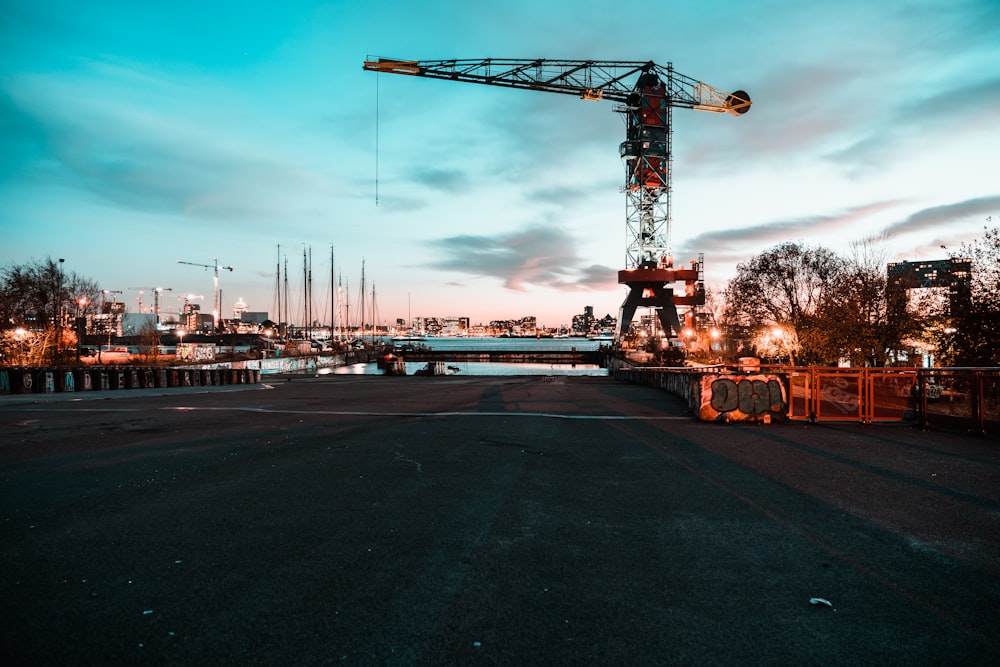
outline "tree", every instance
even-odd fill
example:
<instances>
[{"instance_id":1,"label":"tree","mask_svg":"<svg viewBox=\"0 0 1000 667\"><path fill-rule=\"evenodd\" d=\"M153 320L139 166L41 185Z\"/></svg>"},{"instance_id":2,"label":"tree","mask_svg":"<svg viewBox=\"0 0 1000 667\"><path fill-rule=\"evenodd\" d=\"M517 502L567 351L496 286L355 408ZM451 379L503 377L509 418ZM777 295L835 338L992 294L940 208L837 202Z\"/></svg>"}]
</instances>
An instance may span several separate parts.
<instances>
[{"instance_id":1,"label":"tree","mask_svg":"<svg viewBox=\"0 0 1000 667\"><path fill-rule=\"evenodd\" d=\"M95 312L100 292L97 282L72 272L68 274L64 272L61 259L57 262L50 257L21 264L12 264L0 270L0 330L22 330L26 332L22 337L41 337L43 351L42 356L54 357L58 351L65 349L62 335L54 333L70 324L74 316ZM37 348L32 341L31 349Z\"/></svg>"},{"instance_id":2,"label":"tree","mask_svg":"<svg viewBox=\"0 0 1000 667\"><path fill-rule=\"evenodd\" d=\"M905 347L903 341L915 333L918 328L917 320L907 309L907 297L905 287L896 282L889 281L886 271L888 253L882 243L885 239L868 239L851 244L852 254L843 263L817 313L814 342L828 359L846 359L854 366L886 366L892 353Z\"/></svg>"},{"instance_id":3,"label":"tree","mask_svg":"<svg viewBox=\"0 0 1000 667\"><path fill-rule=\"evenodd\" d=\"M972 260L968 299L959 299L940 319L941 323L932 334L938 349L939 358L946 364L954 366L1000 366L1000 260L1000 228L985 226L983 237L967 244L963 244L958 252L951 254L951 258L967 258ZM986 222L992 222L991 216Z\"/></svg>"},{"instance_id":4,"label":"tree","mask_svg":"<svg viewBox=\"0 0 1000 667\"><path fill-rule=\"evenodd\" d=\"M153 321L146 321L140 328L138 335L142 343L146 359L155 363L159 356L159 352L160 334Z\"/></svg>"},{"instance_id":5,"label":"tree","mask_svg":"<svg viewBox=\"0 0 1000 667\"><path fill-rule=\"evenodd\" d=\"M786 242L755 256L749 262L738 264L736 275L729 283L724 291L724 317L729 328L743 330L745 338L758 337L764 332L777 326L788 333L789 340L794 340L800 352L799 360L808 363L829 360L829 351L817 327L817 314L822 304L828 301L834 284L843 271L844 261L833 252L822 247L812 248L794 242Z\"/></svg>"}]
</instances>

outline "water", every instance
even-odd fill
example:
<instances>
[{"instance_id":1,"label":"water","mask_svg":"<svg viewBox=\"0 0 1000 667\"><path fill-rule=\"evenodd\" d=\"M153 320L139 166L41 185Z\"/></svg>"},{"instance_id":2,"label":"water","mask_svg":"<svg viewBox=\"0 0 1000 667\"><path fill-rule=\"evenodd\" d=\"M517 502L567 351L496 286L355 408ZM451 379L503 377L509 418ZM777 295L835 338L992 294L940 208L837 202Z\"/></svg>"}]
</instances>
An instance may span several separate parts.
<instances>
[{"instance_id":1,"label":"water","mask_svg":"<svg viewBox=\"0 0 1000 667\"><path fill-rule=\"evenodd\" d=\"M431 337L426 340L396 343L397 354L405 345L424 346L434 350L482 352L501 350L506 351L596 351L602 344L607 345L608 341L596 341L583 338L541 338L449 337ZM509 363L449 361L445 363L448 373L460 376L513 376L517 375L562 376L607 376L607 369L594 364ZM378 368L376 362L339 367L329 371L337 374L382 375L384 370ZM407 376L426 367L426 362L406 362Z\"/></svg>"},{"instance_id":2,"label":"water","mask_svg":"<svg viewBox=\"0 0 1000 667\"><path fill-rule=\"evenodd\" d=\"M445 362L449 375L468 376L508 376L525 375L554 376L608 376L608 370L594 364L555 364L476 362ZM384 371L373 362L355 364L329 369L322 369L334 374L343 375L383 375ZM413 375L416 371L426 367L426 362L406 362L407 375Z\"/></svg>"},{"instance_id":3,"label":"water","mask_svg":"<svg viewBox=\"0 0 1000 667\"><path fill-rule=\"evenodd\" d=\"M477 352L494 350L517 351L594 351L599 349L601 344L610 345L610 341L599 341L582 338L508 338L486 337L432 337L411 343L396 342L397 349L405 345L424 346L433 350L456 350Z\"/></svg>"}]
</instances>

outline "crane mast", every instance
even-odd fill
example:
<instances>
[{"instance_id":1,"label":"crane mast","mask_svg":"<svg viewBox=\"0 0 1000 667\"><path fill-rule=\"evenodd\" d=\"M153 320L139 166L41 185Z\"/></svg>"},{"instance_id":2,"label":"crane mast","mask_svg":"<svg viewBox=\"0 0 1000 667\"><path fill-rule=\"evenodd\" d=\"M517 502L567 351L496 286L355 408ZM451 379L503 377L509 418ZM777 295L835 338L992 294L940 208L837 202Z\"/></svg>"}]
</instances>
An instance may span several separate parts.
<instances>
[{"instance_id":1,"label":"crane mast","mask_svg":"<svg viewBox=\"0 0 1000 667\"><path fill-rule=\"evenodd\" d=\"M745 91L726 92L676 72L669 62L665 67L650 61L552 60L546 59L408 60L381 58L364 62L364 70L572 95L591 101L608 100L619 103L613 109L624 116L627 136L618 149L625 164L626 224L625 269L618 272L618 282L630 288L619 312L617 340L628 331L636 309L641 306L655 308L665 335L680 335L681 327L677 305L693 307L704 304L703 265L701 257L687 269L674 269L671 246L672 140L672 108L677 107L739 116L748 112L752 102ZM684 294L675 294L670 284L683 281Z\"/></svg>"}]
</instances>

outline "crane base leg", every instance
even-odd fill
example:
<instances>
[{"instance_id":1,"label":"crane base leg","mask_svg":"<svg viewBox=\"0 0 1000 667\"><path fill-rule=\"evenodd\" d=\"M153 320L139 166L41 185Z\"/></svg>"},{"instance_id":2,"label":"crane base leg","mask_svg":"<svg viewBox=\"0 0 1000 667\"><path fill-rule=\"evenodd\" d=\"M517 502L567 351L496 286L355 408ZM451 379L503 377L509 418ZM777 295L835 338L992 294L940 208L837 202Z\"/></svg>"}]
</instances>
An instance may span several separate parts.
<instances>
[{"instance_id":1,"label":"crane base leg","mask_svg":"<svg viewBox=\"0 0 1000 667\"><path fill-rule=\"evenodd\" d=\"M624 333L628 331L637 307L655 307L663 331L669 336L672 331L675 336L679 336L681 332L681 325L673 298L673 289L660 282L628 282L629 292L619 310L619 327L616 339L620 341Z\"/></svg>"}]
</instances>

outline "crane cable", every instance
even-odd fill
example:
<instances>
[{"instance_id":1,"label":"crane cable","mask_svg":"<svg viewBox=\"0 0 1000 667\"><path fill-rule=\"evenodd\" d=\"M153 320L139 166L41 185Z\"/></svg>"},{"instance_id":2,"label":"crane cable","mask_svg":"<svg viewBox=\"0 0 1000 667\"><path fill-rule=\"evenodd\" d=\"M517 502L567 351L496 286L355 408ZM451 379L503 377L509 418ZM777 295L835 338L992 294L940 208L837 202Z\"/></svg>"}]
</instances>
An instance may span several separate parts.
<instances>
[{"instance_id":1,"label":"crane cable","mask_svg":"<svg viewBox=\"0 0 1000 667\"><path fill-rule=\"evenodd\" d=\"M379 109L380 105L379 100L379 77L376 72L376 80L375 84L376 90L376 109L375 118L376 122L375 133L375 205L377 208L379 201Z\"/></svg>"}]
</instances>

